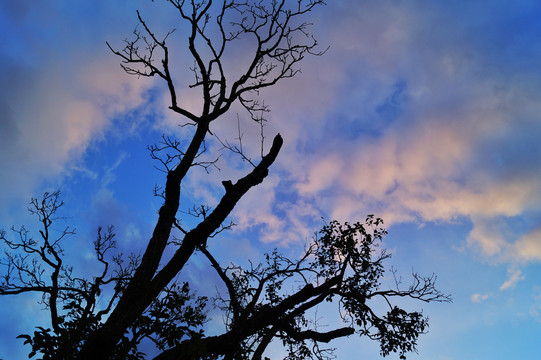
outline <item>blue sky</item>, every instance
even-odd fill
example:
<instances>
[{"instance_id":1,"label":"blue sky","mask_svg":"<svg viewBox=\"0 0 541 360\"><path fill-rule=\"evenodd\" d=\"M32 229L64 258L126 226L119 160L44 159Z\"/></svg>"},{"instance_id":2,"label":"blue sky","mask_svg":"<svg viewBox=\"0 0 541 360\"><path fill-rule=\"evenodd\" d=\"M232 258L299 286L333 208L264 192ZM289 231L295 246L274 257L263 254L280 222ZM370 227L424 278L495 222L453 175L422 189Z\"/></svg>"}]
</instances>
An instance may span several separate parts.
<instances>
[{"instance_id":1,"label":"blue sky","mask_svg":"<svg viewBox=\"0 0 541 360\"><path fill-rule=\"evenodd\" d=\"M541 352L541 118L541 5L536 1L382 1L328 0L328 5L312 13L313 31L323 47L331 46L324 56L307 58L299 75L261 93L272 109L264 133L269 137L280 131L286 142L267 180L242 199L232 217L239 226L213 244L222 258L243 261L275 247L294 254L321 224L321 218L355 221L373 213L384 218L390 232L384 244L394 254L390 263L406 275L411 270L438 275L440 289L453 295L453 304L418 304L431 319L430 332L419 341L419 354L410 355L411 359L449 360L488 359L538 359ZM29 222L25 208L31 196L62 186L68 215L79 232L66 246L79 271L92 270L91 243L97 225L115 224L122 248L138 251L150 233L160 202L152 196L153 185L162 181L164 175L155 170L145 148L163 133L181 136L190 129L178 128L179 119L167 110L164 84L125 75L104 42L119 47L136 25L136 8L160 31L166 31L175 19L164 2L126 1L9 0L0 2L0 94L0 229ZM0 359L26 359L27 350L14 337L46 319L32 297L0 298ZM181 190L193 202L217 203L223 179L236 179L244 165L230 154L224 154L218 171L196 171ZM378 358L376 344L352 337L336 343L338 359ZM245 150L256 158L259 153L259 128L249 122L245 113L240 113ZM235 138L238 119L234 111L212 129L225 138ZM180 80L190 64L183 62L183 33L180 27L172 38L180 44L175 52ZM184 274L204 288L207 276L198 272L203 266L195 258ZM195 107L201 99L184 86L180 94L184 106ZM251 49L239 47L230 65L234 68ZM209 151L217 151L220 145L210 142Z\"/></svg>"}]
</instances>

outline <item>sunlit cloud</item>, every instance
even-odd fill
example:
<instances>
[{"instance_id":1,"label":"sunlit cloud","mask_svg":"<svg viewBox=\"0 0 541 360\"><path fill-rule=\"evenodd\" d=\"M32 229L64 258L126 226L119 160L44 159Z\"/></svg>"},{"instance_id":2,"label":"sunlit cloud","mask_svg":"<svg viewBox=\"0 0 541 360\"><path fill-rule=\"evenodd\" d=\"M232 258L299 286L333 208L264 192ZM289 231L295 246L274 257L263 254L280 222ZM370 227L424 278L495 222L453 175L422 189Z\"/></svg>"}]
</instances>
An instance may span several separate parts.
<instances>
[{"instance_id":1,"label":"sunlit cloud","mask_svg":"<svg viewBox=\"0 0 541 360\"><path fill-rule=\"evenodd\" d=\"M513 244L513 250L517 257L526 261L537 261L541 260L541 228L537 228L524 234L520 239Z\"/></svg>"},{"instance_id":2,"label":"sunlit cloud","mask_svg":"<svg viewBox=\"0 0 541 360\"><path fill-rule=\"evenodd\" d=\"M0 159L3 175L0 184L3 188L11 187L13 191L1 193L2 202L26 200L44 180L51 180L72 170L82 169L77 161L91 143L102 136L115 118L132 110L143 102L143 96L152 84L127 77L118 67L118 62L105 46L103 35L98 29L92 33L73 33L74 37L49 39L46 46L35 46L41 37L48 35L44 32L33 34L34 27L41 25L53 33L52 24L42 25L53 16L57 26L71 29L71 18L59 8L43 4L48 11L34 5L13 8L19 13L17 26L27 31L21 35L19 46L0 48L1 53L5 53L0 61L8 76L3 76L0 85L4 100L0 102L2 148ZM12 52L17 48L24 50L17 64L12 58ZM59 50L68 47L70 51Z\"/></svg>"},{"instance_id":3,"label":"sunlit cloud","mask_svg":"<svg viewBox=\"0 0 541 360\"><path fill-rule=\"evenodd\" d=\"M317 207L327 209L327 216L348 220L361 218L368 213L377 213L389 224L404 222L470 222L474 225L466 243L483 255L505 261L531 261L539 259L536 236L505 231L507 221L524 213L541 211L541 187L538 180L541 170L537 160L540 153L536 138L541 136L539 121L541 87L531 82L534 77L541 83L541 77L510 66L506 58L495 56L499 52L519 50L506 48L487 48L486 34L474 31L476 25L462 18L442 15L443 8L432 6L421 10L413 3L371 3L358 8L358 12L345 13L350 9L347 5L332 16L341 16L340 25L323 36L333 45L323 59L331 64L329 71L344 70L332 77L301 77L292 81L292 89L304 84L304 91L298 102L282 99L271 115L274 128L287 135L285 147L277 162L289 170L294 188ZM304 100L326 98L322 109L317 101L307 105ZM453 28L453 32L442 31L441 20ZM286 121L290 113L299 115L296 122ZM501 16L500 9L495 7L489 16ZM280 98L280 94L272 93L271 100ZM303 117L303 112L318 115ZM460 11L451 6L447 11Z\"/></svg>"},{"instance_id":4,"label":"sunlit cloud","mask_svg":"<svg viewBox=\"0 0 541 360\"><path fill-rule=\"evenodd\" d=\"M509 269L508 272L508 279L500 286L500 290L504 290L509 289L515 287L518 282L523 280L526 278L525 277L520 270L516 269L512 270L513 269Z\"/></svg>"}]
</instances>

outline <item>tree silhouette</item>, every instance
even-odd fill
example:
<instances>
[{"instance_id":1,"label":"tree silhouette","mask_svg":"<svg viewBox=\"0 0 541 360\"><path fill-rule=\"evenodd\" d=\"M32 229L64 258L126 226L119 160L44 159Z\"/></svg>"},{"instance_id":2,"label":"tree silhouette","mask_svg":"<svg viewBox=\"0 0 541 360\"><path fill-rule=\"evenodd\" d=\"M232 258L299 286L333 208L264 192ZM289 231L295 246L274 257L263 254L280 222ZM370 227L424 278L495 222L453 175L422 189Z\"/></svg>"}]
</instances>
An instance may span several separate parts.
<instances>
[{"instance_id":1,"label":"tree silhouette","mask_svg":"<svg viewBox=\"0 0 541 360\"><path fill-rule=\"evenodd\" d=\"M241 146L222 144L248 161L252 168L237 181L223 181L223 195L215 207L200 206L190 212L201 220L191 230L184 227L179 216L181 183L195 166L210 167L216 160L202 160L206 138L214 135L209 128L238 102L261 127L268 108L256 98L260 90L297 74L299 62L308 54L321 55L305 17L323 0L274 1L247 1L225 0L216 4L212 0L200 1L167 0L188 30L188 50L193 62L194 81L188 86L201 91L202 104L198 112L188 109L178 92L178 79L173 78L170 66L170 51L166 43L173 31L160 38L138 12L139 26L121 51L108 46L122 61L121 67L130 75L163 78L170 96L170 110L179 115L180 123L194 126L188 143L164 136L160 143L149 147L151 156L166 174L165 184L154 193L164 199L153 232L141 256L110 255L116 246L114 228L98 229L94 250L103 271L89 279L74 275L71 267L64 263L63 240L75 233L69 226L59 233L50 230L63 205L60 192L46 193L41 200L32 199L30 210L42 224L37 240L23 227L13 230L14 240L3 230L0 235L8 250L2 262L6 269L0 287L0 295L14 295L26 292L39 292L50 315L51 328L37 328L33 335L20 335L32 348L31 356L41 354L44 359L144 359L139 347L142 340L149 339L162 352L155 359L261 359L272 340L280 340L288 351L288 359L327 358L330 350L320 348L320 344L355 333L379 341L382 355L398 351L401 357L415 349L417 338L426 330L427 320L420 312L408 312L391 304L392 297L407 297L427 302L449 300L435 288L435 277L414 276L412 286L382 290L380 280L384 272L383 261L389 256L377 247L385 232L380 219L369 216L364 223L343 224L333 221L323 227L300 259L289 259L276 251L266 256L263 263L245 268L235 264L219 265L206 241L230 227L225 221L240 199L255 186L264 181L282 146L282 137L277 133L268 152L256 164L245 156ZM178 283L175 279L195 252L202 252L228 292L213 305L222 310L227 320L222 334L207 337L204 332L208 299L192 293L189 283ZM342 327L323 332L305 314L326 300L338 304ZM255 47L241 74L233 75L224 67L234 42L249 39ZM386 313L378 314L369 304L379 298L390 307ZM105 306L98 306L97 299L106 295ZM172 238L173 229L183 235L181 239ZM173 256L163 256L171 248Z\"/></svg>"}]
</instances>

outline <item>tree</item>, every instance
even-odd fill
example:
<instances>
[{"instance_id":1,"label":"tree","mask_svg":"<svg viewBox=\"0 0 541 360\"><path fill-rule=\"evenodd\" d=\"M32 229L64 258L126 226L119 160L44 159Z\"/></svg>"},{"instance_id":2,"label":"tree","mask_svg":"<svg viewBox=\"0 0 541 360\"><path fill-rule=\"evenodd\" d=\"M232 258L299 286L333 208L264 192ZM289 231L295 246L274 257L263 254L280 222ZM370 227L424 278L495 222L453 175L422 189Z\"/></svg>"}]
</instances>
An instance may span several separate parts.
<instances>
[{"instance_id":1,"label":"tree","mask_svg":"<svg viewBox=\"0 0 541 360\"><path fill-rule=\"evenodd\" d=\"M320 55L317 42L308 32L309 24L304 18L323 0L269 1L224 0L217 5L211 0L167 0L188 30L188 51L193 60L191 89L200 89L203 102L198 113L188 110L178 95L178 81L173 77L170 65L170 49L166 43L173 31L160 38L137 12L140 27L120 51L107 44L112 52L121 58L124 72L137 76L162 78L170 95L170 109L194 129L188 144L164 135L161 142L148 148L166 175L165 185L154 193L163 199L154 230L141 256L109 255L116 246L114 228L99 229L93 247L103 270L90 280L76 276L63 261L62 240L75 233L69 226L54 237L51 226L58 219L62 203L60 192L46 193L41 201L32 199L30 210L41 222L40 238L36 241L25 228L13 229L16 240L11 240L5 231L0 234L8 249L2 264L7 268L0 287L0 295L13 295L28 292L39 292L51 318L51 328L38 328L33 335L20 335L32 348L31 355L42 354L44 359L131 359L144 358L138 347L142 339L149 339L163 352L155 359L261 359L272 339L280 339L289 350L289 359L326 358L327 350L318 348L320 343L356 333L379 341L383 356L393 352L404 354L415 349L417 337L426 330L427 320L418 312L407 312L391 304L392 297L408 297L424 301L447 301L447 297L435 289L433 276L425 278L415 275L413 285L404 289L381 290L379 281L387 254L376 249L384 233L381 220L370 216L365 223L341 224L333 221L323 227L300 259L291 260L276 252L270 253L262 264L246 268L236 265L222 266L213 256L207 241L230 226L225 221L240 199L266 177L282 146L282 137L277 133L268 152L255 165L244 153L241 147L222 142L226 148L238 154L253 167L238 181L222 181L224 193L215 208L197 207L191 212L201 220L193 229L186 229L179 217L181 183L195 166L211 167L216 160L202 160L206 138L213 135L209 125L220 119L237 103L262 127L268 107L257 99L260 90L299 73L298 64L307 54ZM222 335L204 336L207 299L193 294L188 283L177 283L176 278L195 252L202 252L228 292L216 305L228 316L225 330ZM333 301L341 306L344 326L324 333L304 315L324 301ZM248 39L255 47L244 71L236 75L226 70L225 61L234 42ZM390 307L386 314L378 315L367 303L381 297ZM97 297L104 294L109 297L106 306L97 306ZM173 229L183 235L179 241L172 238ZM165 258L166 249L174 249L173 257Z\"/></svg>"}]
</instances>

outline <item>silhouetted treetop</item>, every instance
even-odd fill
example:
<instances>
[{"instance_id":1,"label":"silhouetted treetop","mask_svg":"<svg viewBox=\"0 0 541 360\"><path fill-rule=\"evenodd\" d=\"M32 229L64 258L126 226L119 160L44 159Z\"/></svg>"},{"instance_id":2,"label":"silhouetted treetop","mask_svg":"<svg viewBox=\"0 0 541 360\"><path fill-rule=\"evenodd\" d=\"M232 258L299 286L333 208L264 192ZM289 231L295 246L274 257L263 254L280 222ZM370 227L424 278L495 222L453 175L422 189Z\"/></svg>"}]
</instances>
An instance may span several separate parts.
<instances>
[{"instance_id":1,"label":"silhouetted treetop","mask_svg":"<svg viewBox=\"0 0 541 360\"><path fill-rule=\"evenodd\" d=\"M257 161L253 161L244 153L239 129L238 146L218 138L223 147L246 160L244 173L236 179L215 180L221 192L215 205L192 204L193 198L181 192L181 185L197 166L208 169L216 160L204 160L200 156L208 151L213 159L220 157L207 149L205 141L211 135L210 124L224 116L236 102L261 126L268 108L258 97L260 91L298 73L300 61L307 55L321 55L317 42L310 33L307 19L314 8L324 4L321 0L218 1L206 0L165 0L179 21L179 31L185 38L193 79L175 78L172 70L170 44L174 30L158 36L138 11L139 25L120 51L109 47L121 60L121 66L127 74L162 79L170 100L169 107L179 117L179 125L191 124L181 140L165 135L154 145L149 146L150 155L165 174L164 183L156 186L155 194L161 198L162 203L147 242L124 256L117 247L114 226L98 227L93 247L99 270L77 275L66 259L64 240L77 237L70 225L58 230L63 203L59 191L45 193L41 200L32 199L29 210L37 219L40 228L35 236L24 227L12 228L12 232L0 231L0 238L5 246L0 295L41 294L51 327L37 327L34 333L19 335L31 348L30 357L40 356L44 359L113 360L146 358L142 344L152 344L156 359L263 359L270 344L283 345L287 359L328 359L333 351L319 346L335 339L356 334L378 341L383 357L395 351L404 359L406 352L415 351L418 337L427 330L427 318L420 312L403 309L398 299L407 298L424 302L450 301L435 286L436 276L423 277L414 273L411 285L404 287L396 276L394 286L383 285L384 264L389 255L379 246L386 233L381 219L370 215L362 222L349 223L329 222L312 239L298 258L287 257L277 250L259 259L251 259L248 266L219 263L213 243L228 240L218 235L234 226L228 219L240 200L266 178L285 141L279 133ZM212 301L196 293L198 283L183 276L185 266L196 254L209 260L202 277L211 272L219 281L215 286L223 291ZM181 96L186 87L200 91L201 107L195 111ZM209 336L205 325L218 311L226 321L222 331ZM324 304L335 308L324 315L334 327L325 327L311 316ZM238 53L247 61L237 62L241 70L226 70L226 64L235 63ZM252 46L249 50L235 45L244 40Z\"/></svg>"}]
</instances>

